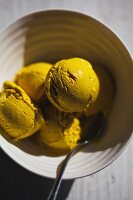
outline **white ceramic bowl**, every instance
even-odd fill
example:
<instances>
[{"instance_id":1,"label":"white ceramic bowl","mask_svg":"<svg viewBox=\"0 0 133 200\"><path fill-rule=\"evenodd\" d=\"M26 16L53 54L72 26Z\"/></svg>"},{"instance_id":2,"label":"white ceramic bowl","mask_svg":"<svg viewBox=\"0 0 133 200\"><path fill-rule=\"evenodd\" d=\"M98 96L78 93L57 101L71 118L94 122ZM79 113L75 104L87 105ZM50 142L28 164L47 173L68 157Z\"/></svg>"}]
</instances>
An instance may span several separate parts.
<instances>
[{"instance_id":1,"label":"white ceramic bowl","mask_svg":"<svg viewBox=\"0 0 133 200\"><path fill-rule=\"evenodd\" d=\"M87 146L73 157L64 175L64 179L71 179L86 176L96 172L104 168L117 158L123 150L131 137L133 126L133 94L132 90L133 82L133 66L132 59L127 50L118 37L114 33L101 23L90 17L79 13L68 11L59 11L45 11L31 14L17 21L4 30L0 35L0 85L5 80L9 79L12 80L16 71L23 66L38 61L48 61L53 63L63 58L77 57L81 57L86 59L93 63L99 64L107 67L113 75L116 85L116 95L112 110L108 120L106 133L96 143ZM39 175L54 178L56 174L56 169L59 163L63 160L64 156L58 157L53 157L45 156L41 149L29 140L25 140L20 147L12 145L1 136L0 137L0 144L2 149L13 159L22 166L31 171Z\"/></svg>"}]
</instances>

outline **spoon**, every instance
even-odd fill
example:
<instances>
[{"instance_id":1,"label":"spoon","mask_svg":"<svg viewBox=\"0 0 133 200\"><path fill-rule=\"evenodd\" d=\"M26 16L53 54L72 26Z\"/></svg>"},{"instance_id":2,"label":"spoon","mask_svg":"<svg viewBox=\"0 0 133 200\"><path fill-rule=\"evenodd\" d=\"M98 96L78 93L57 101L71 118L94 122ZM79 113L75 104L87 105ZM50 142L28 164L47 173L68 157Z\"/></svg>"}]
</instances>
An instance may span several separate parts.
<instances>
[{"instance_id":1,"label":"spoon","mask_svg":"<svg viewBox=\"0 0 133 200\"><path fill-rule=\"evenodd\" d=\"M95 120L94 121L89 129L89 133L84 136L78 143L76 147L72 150L71 151L66 157L61 164L59 168L59 170L56 178L51 191L47 199L48 200L56 200L57 198L58 193L61 183L64 172L68 163L70 159L79 149L87 144L88 144L100 134L103 130L105 124L105 120L104 116L102 112L99 112L96 116ZM90 133L90 135L88 134ZM88 136L89 135L89 138Z\"/></svg>"}]
</instances>

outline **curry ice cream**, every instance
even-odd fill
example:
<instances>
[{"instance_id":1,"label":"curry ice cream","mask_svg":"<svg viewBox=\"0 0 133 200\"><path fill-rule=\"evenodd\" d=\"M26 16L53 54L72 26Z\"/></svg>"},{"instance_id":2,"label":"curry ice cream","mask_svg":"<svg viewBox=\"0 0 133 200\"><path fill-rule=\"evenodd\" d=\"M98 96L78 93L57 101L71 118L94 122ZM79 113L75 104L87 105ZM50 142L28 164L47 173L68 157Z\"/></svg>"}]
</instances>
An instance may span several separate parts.
<instances>
[{"instance_id":1,"label":"curry ice cream","mask_svg":"<svg viewBox=\"0 0 133 200\"><path fill-rule=\"evenodd\" d=\"M83 59L79 58L72 58L70 59L62 60L56 63L49 71L46 78L45 85L45 90L50 102L57 108L62 111L70 112L71 113L76 112L80 112L89 107L95 102L99 92L99 82L98 78L89 62Z\"/></svg>"},{"instance_id":2,"label":"curry ice cream","mask_svg":"<svg viewBox=\"0 0 133 200\"><path fill-rule=\"evenodd\" d=\"M31 64L31 65L21 68L17 73L15 79L15 83L25 90L25 91L29 96L32 100L36 102L42 100L40 99L45 99L46 97L44 90L44 84L46 76L49 70L52 66L52 64L45 62L41 62L39 63Z\"/></svg>"},{"instance_id":3,"label":"curry ice cream","mask_svg":"<svg viewBox=\"0 0 133 200\"><path fill-rule=\"evenodd\" d=\"M77 119L71 114L63 112L61 112L55 108L51 105L49 105L47 109L45 111L45 123L38 133L38 141L39 141L52 148L56 150L69 150L75 147L76 146L78 141L81 137L81 132L80 123L78 119Z\"/></svg>"},{"instance_id":4,"label":"curry ice cream","mask_svg":"<svg viewBox=\"0 0 133 200\"><path fill-rule=\"evenodd\" d=\"M33 105L30 99L23 89L22 89L14 83L10 81L6 81L3 85L3 90L0 94L0 126L4 131L7 134L16 140L20 140L20 139L28 137L33 134L40 129L44 122L44 120L38 108Z\"/></svg>"},{"instance_id":5,"label":"curry ice cream","mask_svg":"<svg viewBox=\"0 0 133 200\"><path fill-rule=\"evenodd\" d=\"M90 122L90 116L98 113L109 107L113 99L114 90L111 78L104 68L97 66L93 66L86 60L79 58L71 58L69 59L65 59L58 62L53 65L45 62L37 63L21 68L16 74L14 82L6 81L3 85L3 89L0 95L0 128L15 141L28 137L35 133L37 141L55 151L58 150L62 152L74 148L85 132L88 132ZM39 105L40 109L39 110L35 103Z\"/></svg>"}]
</instances>

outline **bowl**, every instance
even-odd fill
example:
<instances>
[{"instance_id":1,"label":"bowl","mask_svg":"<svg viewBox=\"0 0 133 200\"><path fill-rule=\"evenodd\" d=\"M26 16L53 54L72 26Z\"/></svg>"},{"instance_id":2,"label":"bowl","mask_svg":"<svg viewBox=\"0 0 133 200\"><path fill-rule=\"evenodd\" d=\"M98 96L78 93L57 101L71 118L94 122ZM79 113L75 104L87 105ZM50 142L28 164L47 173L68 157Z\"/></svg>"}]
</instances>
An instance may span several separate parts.
<instances>
[{"instance_id":1,"label":"bowl","mask_svg":"<svg viewBox=\"0 0 133 200\"><path fill-rule=\"evenodd\" d=\"M73 157L66 170L64 175L64 179L72 179L89 175L97 172L107 166L115 160L126 147L132 134L133 126L133 94L132 90L133 80L133 64L132 59L127 49L116 35L106 26L92 17L77 12L58 10L50 10L31 14L20 19L5 29L0 35L0 65L1 69L0 80L1 86L4 80L12 80L16 71L24 65L40 61L47 61L53 63L63 58L80 57L88 60L92 63L104 66L109 70L112 75L115 82L116 89L116 93L113 105L107 120L106 132L95 142L87 146ZM55 179L57 167L64 158L64 156L53 157L46 155L38 145L29 139L24 140L20 145L13 145L1 136L0 137L0 146L10 157L23 167L39 175Z\"/></svg>"}]
</instances>

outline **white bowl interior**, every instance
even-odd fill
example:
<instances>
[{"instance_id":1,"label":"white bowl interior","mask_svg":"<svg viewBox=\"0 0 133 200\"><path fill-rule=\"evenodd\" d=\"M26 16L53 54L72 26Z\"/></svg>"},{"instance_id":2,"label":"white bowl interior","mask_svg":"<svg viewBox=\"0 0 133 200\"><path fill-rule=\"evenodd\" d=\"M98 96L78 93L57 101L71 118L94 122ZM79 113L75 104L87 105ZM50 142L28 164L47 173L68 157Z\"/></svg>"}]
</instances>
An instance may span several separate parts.
<instances>
[{"instance_id":1,"label":"white bowl interior","mask_svg":"<svg viewBox=\"0 0 133 200\"><path fill-rule=\"evenodd\" d=\"M16 71L24 65L39 61L47 61L53 63L64 58L77 57L81 57L86 59L93 63L96 63L109 69L113 76L116 84L116 94L112 110L108 119L106 133L98 141L91 145L87 146L73 157L64 175L64 179L68 179L80 177L92 174L100 170L112 162L120 153L124 148L130 137L133 127L132 118L133 120L133 94L132 90L133 80L133 71L132 60L128 52L122 43L109 29L99 22L92 18L79 13L67 11L44 11L27 16L14 23L1 33L0 38L0 81L1 87L4 80L12 80ZM18 163L27 169L37 174L48 177L54 178L56 175L56 168L63 159L63 156L57 157L50 157L45 155L37 145L27 140L22 143L21 148L13 145L0 136L0 145L5 152Z\"/></svg>"}]
</instances>

